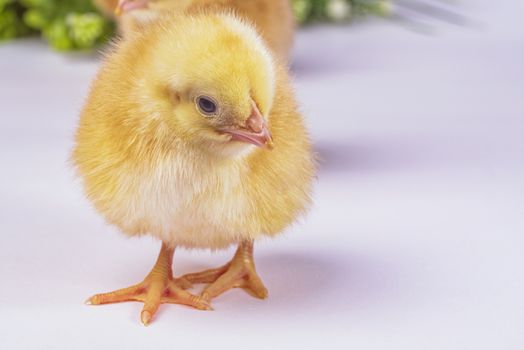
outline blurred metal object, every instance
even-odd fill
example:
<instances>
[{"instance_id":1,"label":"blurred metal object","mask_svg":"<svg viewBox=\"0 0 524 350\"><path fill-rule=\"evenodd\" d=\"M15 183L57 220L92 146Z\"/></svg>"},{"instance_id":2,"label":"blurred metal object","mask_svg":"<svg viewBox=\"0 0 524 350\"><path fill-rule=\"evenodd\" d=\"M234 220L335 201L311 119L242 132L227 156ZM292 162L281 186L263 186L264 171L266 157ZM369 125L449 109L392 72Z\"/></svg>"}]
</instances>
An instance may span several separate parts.
<instances>
[{"instance_id":1,"label":"blurred metal object","mask_svg":"<svg viewBox=\"0 0 524 350\"><path fill-rule=\"evenodd\" d=\"M394 3L401 8L403 8L418 14L436 19L445 22L456 25L465 25L467 21L465 16L462 15L445 7L445 5L449 6L450 1L434 0L395 0Z\"/></svg>"},{"instance_id":2,"label":"blurred metal object","mask_svg":"<svg viewBox=\"0 0 524 350\"><path fill-rule=\"evenodd\" d=\"M434 21L438 22L442 22L453 25L460 26L468 25L470 22L468 18L457 11L457 6L461 1L431 0L391 0L392 9L389 18L403 23L416 31L431 32L433 28L430 22Z\"/></svg>"}]
</instances>

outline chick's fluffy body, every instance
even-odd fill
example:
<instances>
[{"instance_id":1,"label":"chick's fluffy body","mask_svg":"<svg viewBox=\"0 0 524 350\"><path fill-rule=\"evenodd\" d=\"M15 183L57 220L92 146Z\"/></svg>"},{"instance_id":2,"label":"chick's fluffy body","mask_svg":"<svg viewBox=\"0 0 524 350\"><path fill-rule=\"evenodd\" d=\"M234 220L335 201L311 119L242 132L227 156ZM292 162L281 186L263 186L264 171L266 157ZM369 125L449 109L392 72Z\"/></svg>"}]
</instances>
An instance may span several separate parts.
<instances>
[{"instance_id":1,"label":"chick's fluffy body","mask_svg":"<svg viewBox=\"0 0 524 350\"><path fill-rule=\"evenodd\" d=\"M230 15L220 14L202 14L180 17L171 14L149 27L142 33L120 43L108 56L93 84L81 116L72 158L83 181L88 197L108 221L130 236L150 234L169 244L194 248L218 249L243 240L276 235L295 220L309 205L314 166L310 143L301 117L298 112L285 68L274 63L253 28ZM183 118L184 109L173 114L172 86L197 84L201 81L213 82L224 96L236 93L234 87L244 86L255 96L261 112L267 117L275 148L271 151L232 141L213 152L198 135L201 121Z\"/></svg>"},{"instance_id":2,"label":"chick's fluffy body","mask_svg":"<svg viewBox=\"0 0 524 350\"><path fill-rule=\"evenodd\" d=\"M123 35L128 35L141 30L143 26L155 21L166 11L191 14L203 11L216 11L221 12L225 10L233 11L238 15L252 23L266 42L271 50L284 62L286 62L293 41L294 27L294 19L289 0L148 0L148 8L135 10L123 15L118 19L119 29ZM108 15L112 16L119 0L94 0L95 4Z\"/></svg>"}]
</instances>

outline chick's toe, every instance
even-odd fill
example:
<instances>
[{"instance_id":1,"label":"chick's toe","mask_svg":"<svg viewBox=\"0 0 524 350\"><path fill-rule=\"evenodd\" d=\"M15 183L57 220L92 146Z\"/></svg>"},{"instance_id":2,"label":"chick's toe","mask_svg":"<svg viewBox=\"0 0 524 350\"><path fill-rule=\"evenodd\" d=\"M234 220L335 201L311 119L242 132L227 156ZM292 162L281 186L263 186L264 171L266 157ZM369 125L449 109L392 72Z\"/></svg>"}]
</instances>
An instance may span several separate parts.
<instances>
[{"instance_id":1,"label":"chick's toe","mask_svg":"<svg viewBox=\"0 0 524 350\"><path fill-rule=\"evenodd\" d=\"M89 298L85 303L89 305L97 305L130 301L136 301L143 302L144 306L141 313L141 320L144 325L148 325L151 321L159 307L163 303L171 303L187 305L202 310L211 310L209 302L201 297L189 293L184 289L192 286L189 282L173 278L171 265L174 249L162 244L162 248L155 266L143 281L133 286L106 293L97 294Z\"/></svg>"},{"instance_id":2,"label":"chick's toe","mask_svg":"<svg viewBox=\"0 0 524 350\"><path fill-rule=\"evenodd\" d=\"M222 267L185 275L181 278L191 283L210 283L204 290L201 295L204 300L210 300L233 288L241 288L253 296L264 300L268 295L268 291L256 271L253 258L253 243L251 240L240 243L233 259Z\"/></svg>"}]
</instances>

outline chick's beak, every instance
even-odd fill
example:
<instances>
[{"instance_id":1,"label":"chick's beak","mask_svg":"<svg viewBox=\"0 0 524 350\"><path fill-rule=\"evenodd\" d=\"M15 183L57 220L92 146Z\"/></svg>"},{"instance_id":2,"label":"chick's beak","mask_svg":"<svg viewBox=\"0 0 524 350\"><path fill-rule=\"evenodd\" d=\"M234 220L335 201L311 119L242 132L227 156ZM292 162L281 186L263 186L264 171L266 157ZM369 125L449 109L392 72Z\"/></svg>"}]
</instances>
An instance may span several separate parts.
<instances>
[{"instance_id":1,"label":"chick's beak","mask_svg":"<svg viewBox=\"0 0 524 350\"><path fill-rule=\"evenodd\" d=\"M118 16L124 13L135 9L142 8L147 8L148 2L148 0L119 0L114 12L116 16Z\"/></svg>"},{"instance_id":2,"label":"chick's beak","mask_svg":"<svg viewBox=\"0 0 524 350\"><path fill-rule=\"evenodd\" d=\"M273 149L273 140L266 121L254 103L253 103L251 112L249 118L246 120L245 127L239 128L226 128L219 130L222 132L231 135L231 140L233 140L250 143L259 147L266 147L269 149Z\"/></svg>"}]
</instances>

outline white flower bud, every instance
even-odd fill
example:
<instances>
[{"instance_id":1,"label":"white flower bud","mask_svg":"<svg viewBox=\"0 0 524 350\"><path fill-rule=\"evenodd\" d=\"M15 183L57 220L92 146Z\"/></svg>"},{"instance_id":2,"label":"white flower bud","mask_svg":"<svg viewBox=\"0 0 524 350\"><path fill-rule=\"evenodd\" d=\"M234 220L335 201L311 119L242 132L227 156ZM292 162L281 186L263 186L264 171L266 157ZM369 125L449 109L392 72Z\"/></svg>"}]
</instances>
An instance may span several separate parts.
<instances>
[{"instance_id":1,"label":"white flower bud","mask_svg":"<svg viewBox=\"0 0 524 350\"><path fill-rule=\"evenodd\" d=\"M341 21L350 17L351 13L351 5L348 1L344 0L329 0L327 4L326 11L327 16L331 19L335 21Z\"/></svg>"}]
</instances>

